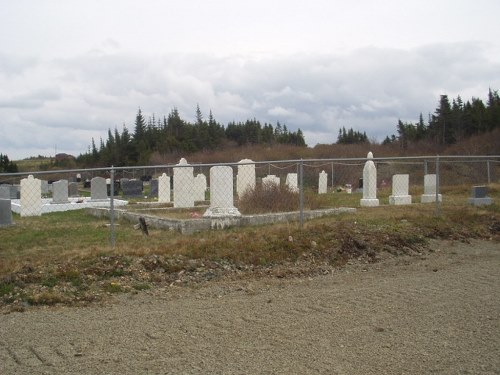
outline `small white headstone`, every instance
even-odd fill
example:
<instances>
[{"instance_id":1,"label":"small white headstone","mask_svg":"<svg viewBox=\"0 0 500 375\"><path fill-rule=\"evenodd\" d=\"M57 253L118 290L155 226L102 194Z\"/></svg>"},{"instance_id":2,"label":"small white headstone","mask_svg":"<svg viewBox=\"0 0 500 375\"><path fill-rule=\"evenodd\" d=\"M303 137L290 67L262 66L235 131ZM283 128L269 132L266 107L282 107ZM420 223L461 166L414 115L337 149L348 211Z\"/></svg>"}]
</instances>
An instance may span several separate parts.
<instances>
[{"instance_id":1,"label":"small white headstone","mask_svg":"<svg viewBox=\"0 0 500 375\"><path fill-rule=\"evenodd\" d=\"M174 207L183 208L194 207L194 184L193 167L190 167L185 158L182 158L177 165L179 166L173 168L174 173L173 180L173 193Z\"/></svg>"},{"instance_id":2,"label":"small white headstone","mask_svg":"<svg viewBox=\"0 0 500 375\"><path fill-rule=\"evenodd\" d=\"M33 177L33 175L30 175L26 178L21 180L21 216L40 216L42 210L41 187L41 181Z\"/></svg>"},{"instance_id":3,"label":"small white headstone","mask_svg":"<svg viewBox=\"0 0 500 375\"><path fill-rule=\"evenodd\" d=\"M328 179L328 175L324 170L319 174L318 189L318 194L326 194L327 192L327 185Z\"/></svg>"},{"instance_id":4,"label":"small white headstone","mask_svg":"<svg viewBox=\"0 0 500 375\"><path fill-rule=\"evenodd\" d=\"M367 161L365 164L363 171L363 197L360 201L360 205L363 206L371 207L379 205L379 200L375 197L377 197L377 172L376 167L373 161L373 155L371 151L367 155Z\"/></svg>"},{"instance_id":5,"label":"small white headstone","mask_svg":"<svg viewBox=\"0 0 500 375\"><path fill-rule=\"evenodd\" d=\"M215 166L210 169L210 206L204 214L203 216L208 218L218 217L241 216L240 212L234 207L233 184L233 169L229 166Z\"/></svg>"},{"instance_id":6,"label":"small white headstone","mask_svg":"<svg viewBox=\"0 0 500 375\"><path fill-rule=\"evenodd\" d=\"M289 190L289 191L293 192L297 192L299 191L298 186L298 177L297 173L290 173L288 174L287 174L285 183Z\"/></svg>"},{"instance_id":7,"label":"small white headstone","mask_svg":"<svg viewBox=\"0 0 500 375\"><path fill-rule=\"evenodd\" d=\"M434 174L428 174L424 176L424 194L421 195L421 203L427 203L436 202L436 175ZM438 193L437 198L440 203L442 200L442 195Z\"/></svg>"},{"instance_id":8,"label":"small white headstone","mask_svg":"<svg viewBox=\"0 0 500 375\"><path fill-rule=\"evenodd\" d=\"M389 204L394 205L404 205L411 204L411 195L408 194L409 188L409 174L397 174L392 176L392 194L389 198Z\"/></svg>"},{"instance_id":9,"label":"small white headstone","mask_svg":"<svg viewBox=\"0 0 500 375\"><path fill-rule=\"evenodd\" d=\"M236 178L237 182L237 194L240 199L246 192L255 188L256 182L255 164L246 164L254 162L250 159L244 159L239 162L237 176Z\"/></svg>"},{"instance_id":10,"label":"small white headstone","mask_svg":"<svg viewBox=\"0 0 500 375\"><path fill-rule=\"evenodd\" d=\"M262 178L262 184L264 189L266 188L270 188L279 187L280 185L280 179L278 176L274 175L267 175L267 176Z\"/></svg>"},{"instance_id":11,"label":"small white headstone","mask_svg":"<svg viewBox=\"0 0 500 375\"><path fill-rule=\"evenodd\" d=\"M165 174L167 173L163 173L158 179L158 202L161 203L169 203L170 201L170 197L171 193L170 188L170 177Z\"/></svg>"},{"instance_id":12,"label":"small white headstone","mask_svg":"<svg viewBox=\"0 0 500 375\"><path fill-rule=\"evenodd\" d=\"M207 181L206 177L203 173L199 173L194 179L194 200L197 201L204 201L205 199L205 194L207 187Z\"/></svg>"}]
</instances>

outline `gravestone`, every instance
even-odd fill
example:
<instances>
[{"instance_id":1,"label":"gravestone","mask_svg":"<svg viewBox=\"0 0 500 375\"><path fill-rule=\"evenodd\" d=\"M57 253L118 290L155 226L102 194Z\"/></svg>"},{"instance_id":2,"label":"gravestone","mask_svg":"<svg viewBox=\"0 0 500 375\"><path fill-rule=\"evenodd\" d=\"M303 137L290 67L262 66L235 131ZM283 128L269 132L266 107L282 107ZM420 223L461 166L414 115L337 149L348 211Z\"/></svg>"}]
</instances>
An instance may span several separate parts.
<instances>
[{"instance_id":1,"label":"gravestone","mask_svg":"<svg viewBox=\"0 0 500 375\"><path fill-rule=\"evenodd\" d=\"M41 216L42 207L41 190L41 185L40 180L33 177L33 175L30 175L26 178L21 180L21 216Z\"/></svg>"},{"instance_id":2,"label":"gravestone","mask_svg":"<svg viewBox=\"0 0 500 375\"><path fill-rule=\"evenodd\" d=\"M170 177L164 173L158 178L158 202L161 203L166 203L170 202L170 196L171 192L170 187Z\"/></svg>"},{"instance_id":3,"label":"gravestone","mask_svg":"<svg viewBox=\"0 0 500 375\"><path fill-rule=\"evenodd\" d=\"M0 185L0 198L7 199L20 199L20 186L18 185L2 184L4 185Z\"/></svg>"},{"instance_id":4,"label":"gravestone","mask_svg":"<svg viewBox=\"0 0 500 375\"><path fill-rule=\"evenodd\" d=\"M371 151L367 155L367 161L363 169L363 197L360 201L360 206L373 207L379 205L379 200L376 198L377 194L377 172L376 167L373 161L373 155Z\"/></svg>"},{"instance_id":5,"label":"gravestone","mask_svg":"<svg viewBox=\"0 0 500 375\"><path fill-rule=\"evenodd\" d=\"M120 195L119 194L120 187L120 183L119 181L115 181L114 183L113 190L114 196ZM111 181L110 179L106 179L106 192L108 197L112 196L111 195Z\"/></svg>"},{"instance_id":6,"label":"gravestone","mask_svg":"<svg viewBox=\"0 0 500 375\"><path fill-rule=\"evenodd\" d=\"M21 190L20 185L12 185L11 190L11 199L20 199L20 192Z\"/></svg>"},{"instance_id":7,"label":"gravestone","mask_svg":"<svg viewBox=\"0 0 500 375\"><path fill-rule=\"evenodd\" d=\"M288 187L289 191L290 191L295 193L299 191L298 186L298 177L297 173L288 173L286 177L285 185Z\"/></svg>"},{"instance_id":8,"label":"gravestone","mask_svg":"<svg viewBox=\"0 0 500 375\"><path fill-rule=\"evenodd\" d=\"M238 210L234 205L233 186L233 169L229 166L215 166L210 169L210 206L204 214L203 216L211 218L216 217L229 217L242 216Z\"/></svg>"},{"instance_id":9,"label":"gravestone","mask_svg":"<svg viewBox=\"0 0 500 375\"><path fill-rule=\"evenodd\" d=\"M207 187L207 180L205 175L201 173L194 178L194 200L197 201L204 201L205 199L205 194Z\"/></svg>"},{"instance_id":10,"label":"gravestone","mask_svg":"<svg viewBox=\"0 0 500 375\"><path fill-rule=\"evenodd\" d=\"M267 176L262 178L262 185L264 189L269 188L269 189L277 187L278 189L280 186L280 179L278 176L274 175L267 175Z\"/></svg>"},{"instance_id":11,"label":"gravestone","mask_svg":"<svg viewBox=\"0 0 500 375\"><path fill-rule=\"evenodd\" d=\"M44 180L41 180L41 194L43 195L47 195L49 192L49 185L48 181Z\"/></svg>"},{"instance_id":12,"label":"gravestone","mask_svg":"<svg viewBox=\"0 0 500 375\"><path fill-rule=\"evenodd\" d=\"M52 186L53 192L52 204L65 204L69 203L68 196L68 181L66 180L58 180L60 181L53 182Z\"/></svg>"},{"instance_id":13,"label":"gravestone","mask_svg":"<svg viewBox=\"0 0 500 375\"><path fill-rule=\"evenodd\" d=\"M79 195L79 191L78 182L72 182L68 184L68 193L69 197L78 197Z\"/></svg>"},{"instance_id":14,"label":"gravestone","mask_svg":"<svg viewBox=\"0 0 500 375\"><path fill-rule=\"evenodd\" d=\"M421 195L421 203L427 203L436 202L436 175L434 174L427 174L425 175L424 176L424 194ZM437 198L440 203L442 200L442 195L438 194Z\"/></svg>"},{"instance_id":15,"label":"gravestone","mask_svg":"<svg viewBox=\"0 0 500 375\"><path fill-rule=\"evenodd\" d=\"M318 189L318 194L326 194L327 192L327 183L328 175L324 170L319 174Z\"/></svg>"},{"instance_id":16,"label":"gravestone","mask_svg":"<svg viewBox=\"0 0 500 375\"><path fill-rule=\"evenodd\" d=\"M392 194L389 198L389 204L394 205L406 205L411 204L411 195L408 194L409 188L409 174L397 174L392 176Z\"/></svg>"},{"instance_id":17,"label":"gravestone","mask_svg":"<svg viewBox=\"0 0 500 375\"><path fill-rule=\"evenodd\" d=\"M91 200L104 200L108 198L107 193L107 188L106 179L105 179L101 177L94 177L91 181Z\"/></svg>"},{"instance_id":18,"label":"gravestone","mask_svg":"<svg viewBox=\"0 0 500 375\"><path fill-rule=\"evenodd\" d=\"M124 196L127 197L142 197L143 195L143 181L139 180L132 179L127 181L123 181L121 184L121 188Z\"/></svg>"},{"instance_id":19,"label":"gravestone","mask_svg":"<svg viewBox=\"0 0 500 375\"><path fill-rule=\"evenodd\" d=\"M0 227L3 227L12 225L12 216L11 205L11 201L10 199L6 199L0 198Z\"/></svg>"},{"instance_id":20,"label":"gravestone","mask_svg":"<svg viewBox=\"0 0 500 375\"><path fill-rule=\"evenodd\" d=\"M152 179L150 182L150 196L153 197L158 197L158 180L156 179Z\"/></svg>"},{"instance_id":21,"label":"gravestone","mask_svg":"<svg viewBox=\"0 0 500 375\"><path fill-rule=\"evenodd\" d=\"M119 180L120 184L120 188L123 193L122 185L123 187L123 184L129 181L129 178L122 178Z\"/></svg>"},{"instance_id":22,"label":"gravestone","mask_svg":"<svg viewBox=\"0 0 500 375\"><path fill-rule=\"evenodd\" d=\"M240 198L248 191L255 189L256 181L255 165L251 159L242 159L238 164L238 170L236 178L236 182L237 186L236 186L238 197Z\"/></svg>"},{"instance_id":23,"label":"gravestone","mask_svg":"<svg viewBox=\"0 0 500 375\"><path fill-rule=\"evenodd\" d=\"M492 198L487 196L487 187L485 186L473 186L472 189L472 195L469 199L469 203L475 206L478 206L489 205L493 204L493 200Z\"/></svg>"},{"instance_id":24,"label":"gravestone","mask_svg":"<svg viewBox=\"0 0 500 375\"><path fill-rule=\"evenodd\" d=\"M190 167L185 158L182 158L179 162L176 167L173 168L174 174L173 189L173 193L174 207L183 208L194 207L194 184L193 167Z\"/></svg>"}]
</instances>

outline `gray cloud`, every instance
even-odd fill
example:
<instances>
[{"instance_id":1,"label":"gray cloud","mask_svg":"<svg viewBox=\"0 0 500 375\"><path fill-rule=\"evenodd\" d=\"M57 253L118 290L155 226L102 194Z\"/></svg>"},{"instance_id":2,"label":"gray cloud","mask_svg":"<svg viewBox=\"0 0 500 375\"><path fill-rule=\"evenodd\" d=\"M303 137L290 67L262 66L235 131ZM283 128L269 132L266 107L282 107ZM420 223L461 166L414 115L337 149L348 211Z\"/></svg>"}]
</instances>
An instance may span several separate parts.
<instances>
[{"instance_id":1,"label":"gray cloud","mask_svg":"<svg viewBox=\"0 0 500 375\"><path fill-rule=\"evenodd\" d=\"M466 42L450 44L434 44L411 49L368 48L358 49L346 54L296 54L252 57L238 56L218 57L207 54L166 54L160 56L126 53L113 49L109 52L93 51L72 58L48 60L22 59L16 70L16 57L8 56L0 66L0 125L3 135L0 140L0 152L7 153L12 159L51 152L56 144L59 151L77 154L85 152L92 138L106 137L108 128L121 127L124 122L131 130L138 107L147 115L165 116L174 107L178 108L183 118L193 121L197 103L207 117L210 109L219 122L240 121L255 117L263 122L275 123L279 121L294 130L300 127L304 132L308 144L335 142L339 129L343 126L366 131L369 137L380 139L395 132L397 120L417 121L421 111L425 115L434 110L441 94L468 99L472 96L485 98L488 88L500 89L500 63L488 56L489 45Z\"/></svg>"}]
</instances>

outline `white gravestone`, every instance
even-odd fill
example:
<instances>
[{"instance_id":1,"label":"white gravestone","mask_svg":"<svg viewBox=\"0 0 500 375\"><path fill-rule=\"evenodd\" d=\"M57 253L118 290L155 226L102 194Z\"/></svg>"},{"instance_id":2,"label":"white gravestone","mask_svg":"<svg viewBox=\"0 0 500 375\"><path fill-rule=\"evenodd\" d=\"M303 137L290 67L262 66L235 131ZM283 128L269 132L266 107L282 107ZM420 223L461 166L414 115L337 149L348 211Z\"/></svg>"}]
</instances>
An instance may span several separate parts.
<instances>
[{"instance_id":1,"label":"white gravestone","mask_svg":"<svg viewBox=\"0 0 500 375\"><path fill-rule=\"evenodd\" d=\"M11 200L9 199L4 199L0 198L0 227L3 227L12 225L12 217L11 204Z\"/></svg>"},{"instance_id":2,"label":"white gravestone","mask_svg":"<svg viewBox=\"0 0 500 375\"><path fill-rule=\"evenodd\" d=\"M41 181L33 177L33 175L30 175L26 178L21 180L21 216L41 216L42 207L41 190Z\"/></svg>"},{"instance_id":3,"label":"white gravestone","mask_svg":"<svg viewBox=\"0 0 500 375\"><path fill-rule=\"evenodd\" d=\"M187 159L182 158L178 164L177 163L178 167L173 167L174 174L173 189L173 193L174 207L179 208L185 208L194 207L194 184L193 167L189 167L189 165L186 160Z\"/></svg>"},{"instance_id":4,"label":"white gravestone","mask_svg":"<svg viewBox=\"0 0 500 375\"><path fill-rule=\"evenodd\" d=\"M238 210L234 205L233 186L233 169L229 166L215 166L210 169L210 206L204 214L203 216L211 218L214 217L242 216Z\"/></svg>"},{"instance_id":5,"label":"white gravestone","mask_svg":"<svg viewBox=\"0 0 500 375\"><path fill-rule=\"evenodd\" d=\"M67 203L69 202L68 197L68 181L66 180L58 180L60 181L53 182L52 186L53 192L52 204L62 204Z\"/></svg>"},{"instance_id":6,"label":"white gravestone","mask_svg":"<svg viewBox=\"0 0 500 375\"><path fill-rule=\"evenodd\" d=\"M411 195L408 194L409 188L409 174L397 174L392 176L392 194L389 198L389 204L394 205L406 205L411 204L411 199L412 201Z\"/></svg>"},{"instance_id":7,"label":"white gravestone","mask_svg":"<svg viewBox=\"0 0 500 375\"><path fill-rule=\"evenodd\" d=\"M434 174L428 174L424 176L424 194L421 195L421 203L427 203L436 202L436 175ZM440 194L439 193L437 198L440 203L442 200L442 195Z\"/></svg>"},{"instance_id":8,"label":"white gravestone","mask_svg":"<svg viewBox=\"0 0 500 375\"><path fill-rule=\"evenodd\" d=\"M269 188L280 187L280 179L278 176L274 175L267 175L267 176L262 178L262 184L264 189Z\"/></svg>"},{"instance_id":9,"label":"white gravestone","mask_svg":"<svg viewBox=\"0 0 500 375\"><path fill-rule=\"evenodd\" d=\"M256 181L255 165L251 159L244 159L239 162L237 175L236 179L237 183L237 192L239 199L248 191L255 189Z\"/></svg>"},{"instance_id":10,"label":"white gravestone","mask_svg":"<svg viewBox=\"0 0 500 375\"><path fill-rule=\"evenodd\" d=\"M373 155L371 151L367 155L367 161L363 169L363 197L360 201L360 205L363 206L371 207L379 205L379 200L376 198L377 194L377 172L376 167L373 161Z\"/></svg>"},{"instance_id":11,"label":"white gravestone","mask_svg":"<svg viewBox=\"0 0 500 375\"><path fill-rule=\"evenodd\" d=\"M326 194L327 192L327 187L328 175L324 170L319 174L318 189L318 194Z\"/></svg>"},{"instance_id":12,"label":"white gravestone","mask_svg":"<svg viewBox=\"0 0 500 375\"><path fill-rule=\"evenodd\" d=\"M289 190L290 191L295 193L299 191L298 186L298 177L297 173L288 173L286 177L286 179L285 183Z\"/></svg>"},{"instance_id":13,"label":"white gravestone","mask_svg":"<svg viewBox=\"0 0 500 375\"><path fill-rule=\"evenodd\" d=\"M166 173L163 173L158 179L158 202L161 203L169 203L170 201L170 193L171 195L170 186L170 176L166 175Z\"/></svg>"},{"instance_id":14,"label":"white gravestone","mask_svg":"<svg viewBox=\"0 0 500 375\"><path fill-rule=\"evenodd\" d=\"M198 173L194 179L194 200L197 201L204 201L205 199L205 194L207 187L207 180L205 175L201 173Z\"/></svg>"},{"instance_id":15,"label":"white gravestone","mask_svg":"<svg viewBox=\"0 0 500 375\"><path fill-rule=\"evenodd\" d=\"M101 177L94 177L91 181L91 200L101 200L106 199L108 198L107 193L107 188L106 179L105 179Z\"/></svg>"}]
</instances>

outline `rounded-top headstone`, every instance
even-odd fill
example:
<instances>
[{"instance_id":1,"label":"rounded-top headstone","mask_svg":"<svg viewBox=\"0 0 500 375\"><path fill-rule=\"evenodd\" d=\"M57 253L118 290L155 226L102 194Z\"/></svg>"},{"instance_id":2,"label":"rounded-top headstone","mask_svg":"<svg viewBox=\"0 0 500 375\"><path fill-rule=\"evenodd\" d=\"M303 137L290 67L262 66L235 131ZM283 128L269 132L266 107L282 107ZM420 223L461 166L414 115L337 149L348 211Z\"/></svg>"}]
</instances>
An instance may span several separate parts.
<instances>
[{"instance_id":1,"label":"rounded-top headstone","mask_svg":"<svg viewBox=\"0 0 500 375\"><path fill-rule=\"evenodd\" d=\"M181 158L178 164L179 165L186 165L188 164L186 159L185 158Z\"/></svg>"},{"instance_id":2,"label":"rounded-top headstone","mask_svg":"<svg viewBox=\"0 0 500 375\"><path fill-rule=\"evenodd\" d=\"M367 159L373 159L373 153L372 152L368 152L367 157Z\"/></svg>"}]
</instances>

